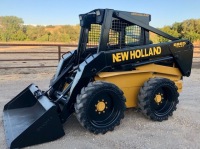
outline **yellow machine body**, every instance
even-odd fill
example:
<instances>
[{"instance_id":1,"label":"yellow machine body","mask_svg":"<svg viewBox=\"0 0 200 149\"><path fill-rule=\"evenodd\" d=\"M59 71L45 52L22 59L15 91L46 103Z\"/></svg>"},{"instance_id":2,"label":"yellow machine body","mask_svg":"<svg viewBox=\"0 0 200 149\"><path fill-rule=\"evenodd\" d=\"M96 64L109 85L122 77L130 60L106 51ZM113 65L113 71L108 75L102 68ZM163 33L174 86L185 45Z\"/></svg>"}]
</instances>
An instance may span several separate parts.
<instances>
[{"instance_id":1,"label":"yellow machine body","mask_svg":"<svg viewBox=\"0 0 200 149\"><path fill-rule=\"evenodd\" d=\"M166 66L158 65L154 64L150 64L148 65L140 66L136 68L136 70L129 71L113 72L102 72L98 74L95 78L95 80L99 80L109 82L114 84L118 86L124 93L124 95L126 99L126 106L127 108L136 107L137 105L137 97L140 89L147 80L151 78L160 77L169 79L173 81L176 85L178 89L178 93L182 91L182 75L178 68Z\"/></svg>"}]
</instances>

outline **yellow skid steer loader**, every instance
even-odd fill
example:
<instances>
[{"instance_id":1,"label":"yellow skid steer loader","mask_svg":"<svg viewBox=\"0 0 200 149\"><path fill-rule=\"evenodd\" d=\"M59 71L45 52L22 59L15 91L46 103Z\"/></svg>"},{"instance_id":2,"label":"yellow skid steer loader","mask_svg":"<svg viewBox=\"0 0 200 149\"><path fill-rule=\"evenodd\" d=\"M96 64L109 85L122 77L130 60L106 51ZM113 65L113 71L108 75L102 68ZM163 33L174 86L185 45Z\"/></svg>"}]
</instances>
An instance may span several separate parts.
<instances>
[{"instance_id":1,"label":"yellow skid steer loader","mask_svg":"<svg viewBox=\"0 0 200 149\"><path fill-rule=\"evenodd\" d=\"M56 73L50 82L50 88L46 91L42 91L34 84L30 85L4 106L3 121L5 130L6 140L9 148L18 148L50 141L60 138L65 134L62 126L69 116L74 113L81 125L91 132L96 134L114 130L115 126L119 125L121 120L124 116L125 109L135 107L139 108L144 115L148 118L155 121L160 121L167 120L174 112L179 101L178 96L182 89L182 82L183 76L190 77L193 54L193 46L190 41L179 39L148 25L152 17L148 14L127 12L108 9L97 9L90 12L79 15L81 28L78 48L63 55L58 65ZM154 44L149 40L150 31L169 40L169 42Z\"/></svg>"}]
</instances>

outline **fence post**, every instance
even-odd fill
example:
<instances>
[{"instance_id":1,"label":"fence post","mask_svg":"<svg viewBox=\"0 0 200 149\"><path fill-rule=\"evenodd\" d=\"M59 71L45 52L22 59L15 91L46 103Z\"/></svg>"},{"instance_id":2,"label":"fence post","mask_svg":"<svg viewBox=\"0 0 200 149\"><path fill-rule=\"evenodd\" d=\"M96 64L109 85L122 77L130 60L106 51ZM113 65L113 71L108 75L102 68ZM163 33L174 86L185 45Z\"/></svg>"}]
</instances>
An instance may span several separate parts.
<instances>
[{"instance_id":1,"label":"fence post","mask_svg":"<svg viewBox=\"0 0 200 149\"><path fill-rule=\"evenodd\" d=\"M61 46L58 46L58 61L60 61L61 57Z\"/></svg>"}]
</instances>

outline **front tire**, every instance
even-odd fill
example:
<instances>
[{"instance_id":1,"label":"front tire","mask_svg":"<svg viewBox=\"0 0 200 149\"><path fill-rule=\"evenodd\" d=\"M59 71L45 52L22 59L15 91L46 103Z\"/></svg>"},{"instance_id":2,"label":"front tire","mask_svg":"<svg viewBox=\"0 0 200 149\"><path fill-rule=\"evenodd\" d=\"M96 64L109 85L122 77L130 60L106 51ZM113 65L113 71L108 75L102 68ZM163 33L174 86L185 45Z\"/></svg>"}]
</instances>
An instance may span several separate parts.
<instances>
[{"instance_id":1,"label":"front tire","mask_svg":"<svg viewBox=\"0 0 200 149\"><path fill-rule=\"evenodd\" d=\"M123 96L123 92L116 86L113 84L101 81L97 81L89 83L87 87L82 88L81 92L77 97L75 105L75 110L76 116L81 125L91 132L92 132L96 134L100 133L104 134L108 131L110 131L114 130L114 127L120 124L121 119L124 117L124 112L126 108L125 105L125 97Z\"/></svg>"},{"instance_id":2,"label":"front tire","mask_svg":"<svg viewBox=\"0 0 200 149\"><path fill-rule=\"evenodd\" d=\"M168 79L164 78L152 78L145 82L143 86L144 87L141 87L138 97L138 106L141 110L142 113L148 118L155 121L160 121L167 120L169 116L172 116L174 111L176 110L176 105L177 105L179 101L178 100L179 93L177 92L177 88L174 82Z\"/></svg>"}]
</instances>

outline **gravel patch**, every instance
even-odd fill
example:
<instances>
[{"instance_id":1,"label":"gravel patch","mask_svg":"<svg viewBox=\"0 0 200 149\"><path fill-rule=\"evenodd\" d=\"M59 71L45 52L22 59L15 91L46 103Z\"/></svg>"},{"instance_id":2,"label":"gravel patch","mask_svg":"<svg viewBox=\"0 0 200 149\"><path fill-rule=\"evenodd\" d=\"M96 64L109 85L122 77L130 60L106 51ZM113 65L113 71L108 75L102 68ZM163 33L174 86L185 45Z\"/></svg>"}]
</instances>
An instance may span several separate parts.
<instances>
[{"instance_id":1,"label":"gravel patch","mask_svg":"<svg viewBox=\"0 0 200 149\"><path fill-rule=\"evenodd\" d=\"M199 140L200 136L200 107L199 109L200 101L200 69L193 69L190 78L184 77L184 85L182 93L180 94L178 107L173 116L166 121L160 122L154 122L145 118L142 114L134 109L128 109L125 113L125 117L122 121L120 125L116 127L114 131L106 133L105 135L95 135L89 132L81 126L74 115L71 116L67 122L63 125L66 135L59 139L51 142L33 146L26 148L29 149L52 149L56 148L63 149L67 148L72 149L98 149L102 148L107 149L114 148L119 149L123 148L130 149L136 148L137 149L157 149L161 148L174 149L185 149L189 148L196 149L200 148L200 144ZM0 122L0 148L2 149L6 148L5 138L4 133L2 121L2 116L3 106L21 91L31 83L37 84L42 90L47 90L49 83L49 81L53 74L52 71L49 71L44 73L26 74L12 74L0 75Z\"/></svg>"}]
</instances>

